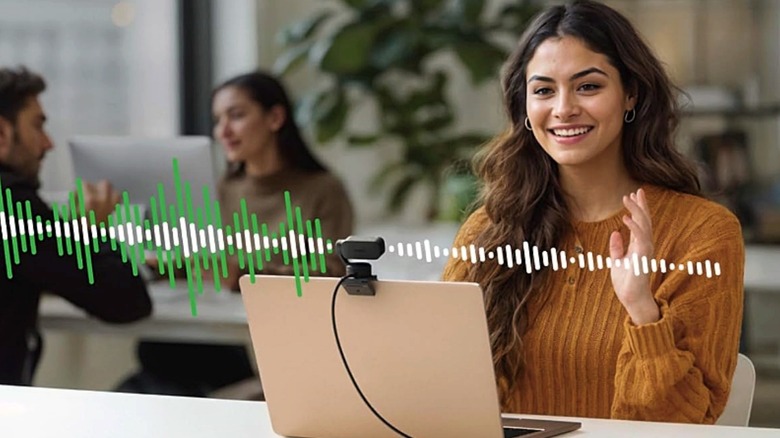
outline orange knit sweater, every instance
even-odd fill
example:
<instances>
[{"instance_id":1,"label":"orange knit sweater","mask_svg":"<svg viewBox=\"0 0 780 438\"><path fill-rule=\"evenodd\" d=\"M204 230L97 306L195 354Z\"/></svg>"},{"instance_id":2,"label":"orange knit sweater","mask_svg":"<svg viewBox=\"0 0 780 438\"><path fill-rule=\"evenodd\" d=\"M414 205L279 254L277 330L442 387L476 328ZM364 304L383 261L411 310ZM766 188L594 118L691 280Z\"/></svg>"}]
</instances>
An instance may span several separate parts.
<instances>
[{"instance_id":1,"label":"orange knit sweater","mask_svg":"<svg viewBox=\"0 0 780 438\"><path fill-rule=\"evenodd\" d=\"M736 363L743 307L744 244L738 220L724 207L704 199L645 184L652 221L656 259L674 263L686 262L686 270L651 273L651 287L663 314L659 322L640 326L634 326L615 294L608 269L590 271L571 264L565 269L549 270L543 292L530 299L528 305L529 327L524 336L526 367L517 392L504 410L517 413L677 422L714 423L722 412L727 400ZM604 221L592 223L574 223L574 232L564 238L556 249L566 251L567 259L580 253L607 256L610 232L620 228L627 242L628 230L620 218L629 212L625 209ZM480 208L468 218L456 236L455 247L468 246L491 221ZM467 281L468 262L451 258L442 277L450 281ZM721 276L695 275L696 262L720 263ZM694 275L688 274L687 261L693 262ZM540 299L539 295L549 295L547 300Z\"/></svg>"}]
</instances>

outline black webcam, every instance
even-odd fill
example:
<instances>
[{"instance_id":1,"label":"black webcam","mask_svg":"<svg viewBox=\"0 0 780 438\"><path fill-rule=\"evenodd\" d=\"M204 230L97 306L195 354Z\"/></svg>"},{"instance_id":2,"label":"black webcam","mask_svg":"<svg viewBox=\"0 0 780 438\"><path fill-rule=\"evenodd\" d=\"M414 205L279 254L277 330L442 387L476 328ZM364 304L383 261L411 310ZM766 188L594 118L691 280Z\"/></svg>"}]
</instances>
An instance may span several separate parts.
<instances>
[{"instance_id":1,"label":"black webcam","mask_svg":"<svg viewBox=\"0 0 780 438\"><path fill-rule=\"evenodd\" d=\"M385 243L382 237L363 238L354 236L350 236L347 238L336 242L337 253L347 265L349 259L378 260L385 251Z\"/></svg>"},{"instance_id":2,"label":"black webcam","mask_svg":"<svg viewBox=\"0 0 780 438\"><path fill-rule=\"evenodd\" d=\"M385 253L385 243L383 238L379 237L364 238L352 236L347 238L338 240L335 246L336 252L346 266L346 274L347 278L342 283L344 287L350 295L362 295L371 296L375 295L375 292L369 281L377 280L376 276L372 274L371 265L365 262L353 262L352 259L367 260L377 260Z\"/></svg>"}]
</instances>

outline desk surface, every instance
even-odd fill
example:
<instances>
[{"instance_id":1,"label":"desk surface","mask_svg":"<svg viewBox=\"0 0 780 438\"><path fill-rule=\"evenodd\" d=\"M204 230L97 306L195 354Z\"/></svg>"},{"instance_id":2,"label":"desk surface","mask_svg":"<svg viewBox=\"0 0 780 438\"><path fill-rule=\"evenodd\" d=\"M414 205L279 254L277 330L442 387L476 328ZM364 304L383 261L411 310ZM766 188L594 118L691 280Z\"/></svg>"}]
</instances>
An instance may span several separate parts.
<instances>
[{"instance_id":1,"label":"desk surface","mask_svg":"<svg viewBox=\"0 0 780 438\"><path fill-rule=\"evenodd\" d=\"M193 316L186 286L180 284L173 290L167 282L154 282L149 287L154 307L154 315L146 320L126 325L109 325L86 317L84 312L58 297L46 296L41 303L41 325L46 329L77 331L92 333L114 334L174 341L249 343L249 336L243 303L239 294L224 291L217 293L210 288L197 298L198 317ZM780 292L780 275L776 275L780 267L780 247L747 245L746 250L745 285L748 292ZM383 278L404 279L424 279L422 270L439 273L435 267L409 259L397 260L391 257L381 263L377 262L377 270ZM410 263L419 266L415 272L409 267Z\"/></svg>"},{"instance_id":2,"label":"desk surface","mask_svg":"<svg viewBox=\"0 0 780 438\"><path fill-rule=\"evenodd\" d=\"M204 286L203 296L197 296L197 316L193 316L186 284L177 284L176 288L172 288L168 282L155 282L148 285L153 304L153 313L151 317L135 323L118 325L104 323L86 316L85 312L57 296L46 296L42 299L40 307L40 322L44 329L79 331L88 333L113 334L151 338L162 340L228 343L249 343L249 335L245 311L240 294L224 290L218 293Z\"/></svg>"},{"instance_id":3,"label":"desk surface","mask_svg":"<svg viewBox=\"0 0 780 438\"><path fill-rule=\"evenodd\" d=\"M0 386L0 437L85 437L182 437L193 438L221 436L235 438L249 438L278 437L272 430L266 404L261 402L237 401L55 389ZM582 422L582 429L564 436L569 437L591 436L596 437L684 437L689 438L706 437L710 438L729 437L780 437L780 429L744 428L572 418L523 416L527 418L557 419Z\"/></svg>"}]
</instances>

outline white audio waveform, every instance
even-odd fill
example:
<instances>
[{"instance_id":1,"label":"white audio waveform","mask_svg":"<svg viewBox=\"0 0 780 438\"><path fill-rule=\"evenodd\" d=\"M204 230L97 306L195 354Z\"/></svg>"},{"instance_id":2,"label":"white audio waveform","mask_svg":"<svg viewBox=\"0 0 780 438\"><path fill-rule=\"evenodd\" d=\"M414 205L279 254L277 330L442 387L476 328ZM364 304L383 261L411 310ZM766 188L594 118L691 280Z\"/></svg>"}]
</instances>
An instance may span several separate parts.
<instances>
[{"instance_id":1,"label":"white audio waveform","mask_svg":"<svg viewBox=\"0 0 780 438\"><path fill-rule=\"evenodd\" d=\"M131 246L151 242L155 247L168 251L178 248L182 249L184 258L206 249L212 254L224 251L231 245L248 253L260 250L279 248L283 251L290 251L290 255L294 258L311 254L326 255L334 251L332 243L321 238L308 237L290 230L287 235L276 238L253 233L248 230L229 235L211 225L201 230L181 217L177 228L165 222L150 229L131 223L110 227L90 225L85 217L68 221L57 221L45 224L28 219L19 219L0 211L0 231L3 241L17 237L53 234L57 238L70 238L87 246L106 237ZM427 238L423 242L388 244L388 251L402 257L413 257L431 263L433 258L450 257L474 263L496 259L498 264L510 268L523 265L527 273L550 267L554 271L567 268L569 264L592 271L621 266L627 270L632 269L636 275L658 272L686 271L691 275L704 275L708 278L721 275L720 263L708 260L673 263L663 259L657 260L634 254L630 257L614 260L592 252L580 253L575 257L568 257L566 252L551 248L549 252L523 241L522 250L508 245L497 247L495 251L487 251L474 245L449 248L432 245Z\"/></svg>"},{"instance_id":2,"label":"white audio waveform","mask_svg":"<svg viewBox=\"0 0 780 438\"><path fill-rule=\"evenodd\" d=\"M272 238L245 230L228 236L223 230L210 225L203 229L198 229L194 223L187 223L184 218L180 218L178 226L171 227L167 222L145 229L141 226L131 223L110 227L100 227L88 224L86 217L76 220L47 223L35 222L31 219L19 219L0 211L0 233L3 241L17 237L53 234L57 238L72 238L77 242L83 242L84 246L107 237L121 243L126 243L130 246L152 242L155 247L168 251L178 248L182 249L184 258L205 249L213 254L224 251L233 244L239 251L244 249L249 253L263 249L274 249L279 248L283 251L289 251L293 258L310 254L327 255L333 251L332 243L321 238L311 238L290 230L287 235L279 238Z\"/></svg>"},{"instance_id":3,"label":"white audio waveform","mask_svg":"<svg viewBox=\"0 0 780 438\"><path fill-rule=\"evenodd\" d=\"M483 247L477 248L473 245L449 248L441 248L437 245L432 246L427 239L422 242L402 243L388 246L388 251L402 257L415 257L430 263L433 258L450 257L473 263L496 259L498 264L511 268L515 266L524 266L527 274L549 267L554 271L565 269L570 265L591 271L623 266L626 270L632 269L635 275L647 274L660 271L662 273L678 271L687 271L689 275L704 275L708 278L721 275L721 268L719 262L703 261L688 261L675 263L664 260L649 259L645 256L640 257L635 253L630 257L613 260L609 257L603 257L599 254L595 255L590 251L585 254L579 252L576 257L568 257L565 251L559 251L552 247L549 252L541 250L536 246L530 246L528 242L523 242L522 248L513 248L509 245L497 247L495 251L486 251Z\"/></svg>"}]
</instances>

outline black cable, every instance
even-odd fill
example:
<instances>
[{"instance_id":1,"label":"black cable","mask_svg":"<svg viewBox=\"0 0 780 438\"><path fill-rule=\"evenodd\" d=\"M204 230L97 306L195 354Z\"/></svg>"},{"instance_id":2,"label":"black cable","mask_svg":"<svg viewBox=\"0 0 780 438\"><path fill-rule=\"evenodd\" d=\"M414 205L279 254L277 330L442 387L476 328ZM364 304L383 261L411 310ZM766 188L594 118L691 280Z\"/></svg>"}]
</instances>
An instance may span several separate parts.
<instances>
[{"instance_id":1,"label":"black cable","mask_svg":"<svg viewBox=\"0 0 780 438\"><path fill-rule=\"evenodd\" d=\"M413 438L411 437L394 426L378 413L365 396L356 381L348 364L341 345L338 333L335 310L336 300L341 285L345 280L355 277L352 275L347 275L339 279L333 292L331 308L331 316L334 336L344 366L349 376L354 387L357 391L363 401L373 414L389 428L404 438Z\"/></svg>"}]
</instances>

